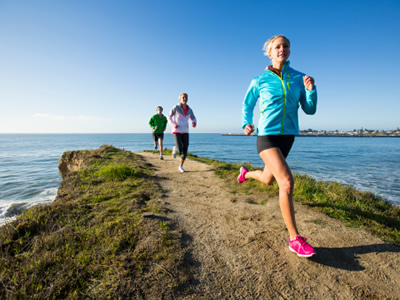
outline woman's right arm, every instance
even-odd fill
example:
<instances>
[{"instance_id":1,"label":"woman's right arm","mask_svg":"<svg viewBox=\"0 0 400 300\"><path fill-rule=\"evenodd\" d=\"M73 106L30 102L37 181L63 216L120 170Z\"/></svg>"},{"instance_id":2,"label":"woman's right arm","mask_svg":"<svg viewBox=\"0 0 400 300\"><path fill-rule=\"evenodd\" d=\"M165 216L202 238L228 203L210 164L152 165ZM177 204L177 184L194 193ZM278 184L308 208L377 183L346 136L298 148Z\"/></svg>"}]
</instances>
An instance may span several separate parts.
<instances>
[{"instance_id":1,"label":"woman's right arm","mask_svg":"<svg viewBox=\"0 0 400 300\"><path fill-rule=\"evenodd\" d=\"M177 128L177 124L176 124L174 116L175 116L176 110L176 106L174 106L170 111L168 114L167 118L171 126L175 129Z\"/></svg>"},{"instance_id":2,"label":"woman's right arm","mask_svg":"<svg viewBox=\"0 0 400 300\"><path fill-rule=\"evenodd\" d=\"M253 130L254 132L253 119L254 109L259 97L259 93L257 81L256 79L253 79L246 93L246 95L243 102L242 113L242 129L244 129L246 135L250 134Z\"/></svg>"},{"instance_id":3,"label":"woman's right arm","mask_svg":"<svg viewBox=\"0 0 400 300\"><path fill-rule=\"evenodd\" d=\"M244 129L245 136L246 135L250 135L253 131L254 133L254 125L250 124L247 124Z\"/></svg>"}]
</instances>

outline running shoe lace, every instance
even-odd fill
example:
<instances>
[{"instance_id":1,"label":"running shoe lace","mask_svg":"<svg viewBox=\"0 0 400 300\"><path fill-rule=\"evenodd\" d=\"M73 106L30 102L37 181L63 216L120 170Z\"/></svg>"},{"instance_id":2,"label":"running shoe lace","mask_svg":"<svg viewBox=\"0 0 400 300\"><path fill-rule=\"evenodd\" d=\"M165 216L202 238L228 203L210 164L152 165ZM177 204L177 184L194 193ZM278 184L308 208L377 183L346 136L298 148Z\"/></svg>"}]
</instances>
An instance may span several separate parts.
<instances>
[{"instance_id":1,"label":"running shoe lace","mask_svg":"<svg viewBox=\"0 0 400 300\"><path fill-rule=\"evenodd\" d=\"M300 242L300 243L302 247L305 247L307 244L306 239L307 241L307 238L300 236L296 239Z\"/></svg>"}]
</instances>

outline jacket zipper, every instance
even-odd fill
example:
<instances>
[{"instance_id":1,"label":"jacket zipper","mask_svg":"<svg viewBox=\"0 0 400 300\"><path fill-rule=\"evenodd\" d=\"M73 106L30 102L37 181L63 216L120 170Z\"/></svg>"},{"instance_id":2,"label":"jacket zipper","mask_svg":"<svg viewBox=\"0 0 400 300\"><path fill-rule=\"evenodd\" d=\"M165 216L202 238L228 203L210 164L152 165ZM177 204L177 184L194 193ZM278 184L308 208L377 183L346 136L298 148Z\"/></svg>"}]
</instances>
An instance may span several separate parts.
<instances>
[{"instance_id":1,"label":"jacket zipper","mask_svg":"<svg viewBox=\"0 0 400 300\"><path fill-rule=\"evenodd\" d=\"M282 127L281 134L284 135L284 125L285 121L286 105L286 92L284 83L283 78L284 71L286 67L286 64L285 64L281 72L280 80L281 80L283 91L283 110L282 123ZM289 78L289 73L287 78L288 80ZM288 82L287 80L287 84L288 86Z\"/></svg>"},{"instance_id":2,"label":"jacket zipper","mask_svg":"<svg viewBox=\"0 0 400 300\"><path fill-rule=\"evenodd\" d=\"M282 84L283 92L283 109L282 124L282 128L281 133L283 136L284 132L284 122L285 118L286 104L286 93L284 83L282 78L282 74L281 72L281 77L280 79Z\"/></svg>"},{"instance_id":3,"label":"jacket zipper","mask_svg":"<svg viewBox=\"0 0 400 300\"><path fill-rule=\"evenodd\" d=\"M281 81L283 92L283 108L282 125L281 134L284 135L284 124L286 108L286 92L285 85L283 79L283 74L286 67L286 63L282 71L279 76L275 73L271 71L269 72L271 72L277 76ZM287 76L287 86L289 90L289 73Z\"/></svg>"}]
</instances>

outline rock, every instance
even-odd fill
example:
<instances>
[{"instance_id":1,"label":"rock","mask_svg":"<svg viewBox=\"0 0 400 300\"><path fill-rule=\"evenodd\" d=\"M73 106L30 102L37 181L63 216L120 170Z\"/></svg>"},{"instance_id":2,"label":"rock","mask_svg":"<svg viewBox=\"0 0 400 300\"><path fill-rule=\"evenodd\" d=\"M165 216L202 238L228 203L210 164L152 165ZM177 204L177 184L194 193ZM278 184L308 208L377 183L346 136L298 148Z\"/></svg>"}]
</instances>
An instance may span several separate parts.
<instances>
[{"instance_id":1,"label":"rock","mask_svg":"<svg viewBox=\"0 0 400 300\"><path fill-rule=\"evenodd\" d=\"M72 151L70 152L65 152L59 160L58 167L60 174L63 178L68 174L72 172L78 171L83 165L85 158L85 156L82 151Z\"/></svg>"},{"instance_id":2,"label":"rock","mask_svg":"<svg viewBox=\"0 0 400 300\"><path fill-rule=\"evenodd\" d=\"M116 148L111 145L103 145L95 151L75 151L65 152L59 160L58 167L60 174L63 178L69 173L78 171L81 168L86 166L86 162L91 158L95 157L104 152L113 152L117 150Z\"/></svg>"}]
</instances>

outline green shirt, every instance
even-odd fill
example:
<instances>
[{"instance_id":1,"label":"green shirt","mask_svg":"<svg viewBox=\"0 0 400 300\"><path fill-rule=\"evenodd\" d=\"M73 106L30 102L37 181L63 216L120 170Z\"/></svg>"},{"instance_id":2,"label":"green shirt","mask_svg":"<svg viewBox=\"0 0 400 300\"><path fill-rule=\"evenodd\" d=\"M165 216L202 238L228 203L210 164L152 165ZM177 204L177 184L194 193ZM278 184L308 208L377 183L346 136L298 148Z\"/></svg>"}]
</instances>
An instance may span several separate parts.
<instances>
[{"instance_id":1,"label":"green shirt","mask_svg":"<svg viewBox=\"0 0 400 300\"><path fill-rule=\"evenodd\" d=\"M166 128L167 124L167 119L163 114L161 117L157 114L154 114L149 121L149 124L152 129L155 133L163 133ZM157 126L157 129L154 128Z\"/></svg>"}]
</instances>

